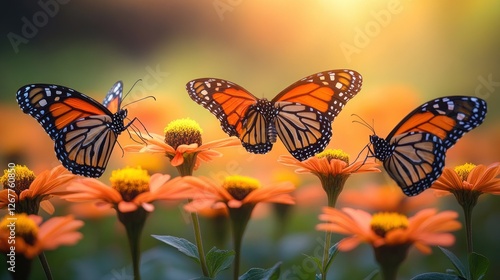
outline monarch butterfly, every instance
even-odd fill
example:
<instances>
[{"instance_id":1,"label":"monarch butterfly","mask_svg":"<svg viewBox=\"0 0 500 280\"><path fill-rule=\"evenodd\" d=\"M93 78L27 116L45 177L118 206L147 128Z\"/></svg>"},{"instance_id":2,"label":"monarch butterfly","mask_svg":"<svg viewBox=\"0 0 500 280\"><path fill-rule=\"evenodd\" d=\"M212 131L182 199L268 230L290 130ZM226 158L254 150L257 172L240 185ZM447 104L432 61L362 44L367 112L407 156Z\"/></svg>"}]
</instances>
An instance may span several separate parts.
<instances>
[{"instance_id":1,"label":"monarch butterfly","mask_svg":"<svg viewBox=\"0 0 500 280\"><path fill-rule=\"evenodd\" d=\"M286 88L270 101L264 98L260 100L239 85L226 80L211 78L205 78L193 80L187 83L186 87L189 95L193 100L207 109L218 118L224 132L231 136L238 136L246 150L253 153L262 154L270 151L278 135L292 156L301 161L306 159L323 150L329 142L332 135L331 123L340 112L344 106L361 88L362 78L360 74L352 70L332 70L314 74L300 80Z\"/></svg>"},{"instance_id":2,"label":"monarch butterfly","mask_svg":"<svg viewBox=\"0 0 500 280\"><path fill-rule=\"evenodd\" d=\"M127 115L127 110L121 108L123 85L119 80L111 88L104 99L103 104L73 89L58 85L40 84L25 85L17 91L17 101L23 112L35 118L42 126L55 143L55 152L60 162L72 173L90 177L99 177L103 174L119 134L129 127L135 119L124 126L124 120Z\"/></svg>"},{"instance_id":3,"label":"monarch butterfly","mask_svg":"<svg viewBox=\"0 0 500 280\"><path fill-rule=\"evenodd\" d=\"M432 185L441 175L444 167L446 151L451 147L467 132L480 125L484 120L487 110L487 105L485 101L479 98L464 96L448 96L435 99L425 103L418 107L406 116L389 134L385 139L381 138L374 133L370 138L370 142L373 146L373 151L369 150L373 156L383 162L384 167L387 172L396 182L407 196L417 195Z\"/></svg>"}]
</instances>

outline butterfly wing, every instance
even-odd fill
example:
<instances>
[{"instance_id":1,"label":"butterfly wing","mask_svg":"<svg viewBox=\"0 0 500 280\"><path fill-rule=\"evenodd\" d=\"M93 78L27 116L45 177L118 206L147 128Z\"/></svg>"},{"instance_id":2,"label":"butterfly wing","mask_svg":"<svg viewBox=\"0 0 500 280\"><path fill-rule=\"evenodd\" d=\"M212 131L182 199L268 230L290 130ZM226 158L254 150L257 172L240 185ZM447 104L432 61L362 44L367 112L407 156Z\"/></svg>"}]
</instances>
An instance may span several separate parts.
<instances>
[{"instance_id":1,"label":"butterfly wing","mask_svg":"<svg viewBox=\"0 0 500 280\"><path fill-rule=\"evenodd\" d=\"M201 105L217 117L224 132L231 136L236 136L240 138L244 147L248 150L255 153L264 153L268 151L272 148L272 143L268 142L267 133L268 122L257 108L257 98L240 86L229 81L211 78L197 79L189 82L186 86L187 91L190 97L197 103Z\"/></svg>"},{"instance_id":2,"label":"butterfly wing","mask_svg":"<svg viewBox=\"0 0 500 280\"><path fill-rule=\"evenodd\" d=\"M389 142L392 137L402 134L406 132L417 131L430 133L439 137L443 142L446 149L451 147L467 132L480 125L484 120L487 110L486 101L477 97L461 96L448 96L432 100L421 105L404 118L393 130L386 138Z\"/></svg>"},{"instance_id":3,"label":"butterfly wing","mask_svg":"<svg viewBox=\"0 0 500 280\"><path fill-rule=\"evenodd\" d=\"M375 136L371 137L374 148L374 156L384 162L384 166L389 175L396 181L406 195L416 195L428 188L441 176L444 167L446 151L451 147L467 132L480 125L484 120L487 110L486 102L480 98L464 96L448 96L429 101L418 107L403 119L391 132L385 140Z\"/></svg>"},{"instance_id":4,"label":"butterfly wing","mask_svg":"<svg viewBox=\"0 0 500 280\"><path fill-rule=\"evenodd\" d=\"M412 196L417 195L429 187L441 174L444 167L446 149L442 140L437 136L429 133L421 132L407 132L392 138L390 143L394 148L392 155L383 162L384 167L388 173L396 182L407 196Z\"/></svg>"},{"instance_id":5,"label":"butterfly wing","mask_svg":"<svg viewBox=\"0 0 500 280\"><path fill-rule=\"evenodd\" d=\"M44 84L35 84L21 87L18 91L16 97L19 105L23 112L29 114L37 120L53 140L57 139L60 131L71 123L78 119L96 115L106 115L110 116L111 112L105 107L93 99L72 89L63 86Z\"/></svg>"},{"instance_id":6,"label":"butterfly wing","mask_svg":"<svg viewBox=\"0 0 500 280\"><path fill-rule=\"evenodd\" d=\"M113 114L105 107L91 98L70 88L55 85L38 84L21 87L17 93L17 100L22 110L36 119L55 142L55 149L57 157L66 168L75 174L91 177L98 177L102 175L107 164L118 135L112 128L117 127L122 130L123 126L116 126L113 121ZM112 92L117 93L119 89L115 86L116 90ZM108 101L113 102L112 98Z\"/></svg>"},{"instance_id":7,"label":"butterfly wing","mask_svg":"<svg viewBox=\"0 0 500 280\"><path fill-rule=\"evenodd\" d=\"M112 120L108 115L100 115L96 116L91 116L79 119L69 125L62 130L55 142L55 149L58 158L67 169L74 173L89 177L100 177L104 172L110 157L118 135L108 126Z\"/></svg>"},{"instance_id":8,"label":"butterfly wing","mask_svg":"<svg viewBox=\"0 0 500 280\"><path fill-rule=\"evenodd\" d=\"M288 87L275 97L272 101L277 109L278 113L275 124L277 133L287 149L296 158L302 161L325 149L331 138L332 134L331 123L340 112L348 101L357 94L361 88L362 82L362 76L358 73L352 70L332 70L311 75L302 79Z\"/></svg>"},{"instance_id":9,"label":"butterfly wing","mask_svg":"<svg viewBox=\"0 0 500 280\"><path fill-rule=\"evenodd\" d=\"M111 88L108 92L103 102L103 106L107 108L110 112L115 113L119 111L121 107L123 88L123 84L121 81L117 81Z\"/></svg>"}]
</instances>

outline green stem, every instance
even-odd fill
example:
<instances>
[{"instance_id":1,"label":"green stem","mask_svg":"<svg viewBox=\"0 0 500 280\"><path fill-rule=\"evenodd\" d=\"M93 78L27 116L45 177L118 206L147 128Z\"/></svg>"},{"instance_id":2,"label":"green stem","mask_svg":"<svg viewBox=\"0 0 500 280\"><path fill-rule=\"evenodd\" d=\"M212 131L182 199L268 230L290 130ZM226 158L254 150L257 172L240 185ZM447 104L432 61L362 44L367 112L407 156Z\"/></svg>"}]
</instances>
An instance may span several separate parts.
<instances>
[{"instance_id":1,"label":"green stem","mask_svg":"<svg viewBox=\"0 0 500 280\"><path fill-rule=\"evenodd\" d=\"M325 191L327 195L328 203L328 207L335 208L336 202L338 198L349 175L342 174L336 175L325 175L319 174L318 176L320 179L322 186ZM328 268L329 255L329 251L331 244L331 239L332 233L326 230L325 236L323 256L322 263L322 268L320 268L322 277L322 280L326 280L327 276Z\"/></svg>"},{"instance_id":2,"label":"green stem","mask_svg":"<svg viewBox=\"0 0 500 280\"><path fill-rule=\"evenodd\" d=\"M203 275L208 278L209 272L207 265L203 246L201 230L198 214L194 212L190 214L194 232L196 245L198 250L200 263ZM197 153L193 153L189 154L184 154L184 163L176 167L181 177L188 176L192 176L194 168L196 161ZM188 202L191 202L193 200L188 199Z\"/></svg>"},{"instance_id":3,"label":"green stem","mask_svg":"<svg viewBox=\"0 0 500 280\"><path fill-rule=\"evenodd\" d=\"M453 192L458 202L462 208L464 212L465 224L466 233L467 251L469 257L473 251L472 227L472 212L474 207L477 203L477 201L481 193L476 191L464 190L458 190Z\"/></svg>"},{"instance_id":4,"label":"green stem","mask_svg":"<svg viewBox=\"0 0 500 280\"><path fill-rule=\"evenodd\" d=\"M467 251L469 257L473 251L472 229L472 213L473 207L469 207L465 206L467 207L463 207L465 219L466 236L467 246Z\"/></svg>"},{"instance_id":5,"label":"green stem","mask_svg":"<svg viewBox=\"0 0 500 280\"><path fill-rule=\"evenodd\" d=\"M331 238L332 234L330 231L326 231L325 234L324 248L323 255L322 266L321 270L322 280L326 280L327 274L327 266L329 255L329 250L331 243Z\"/></svg>"},{"instance_id":6,"label":"green stem","mask_svg":"<svg viewBox=\"0 0 500 280\"><path fill-rule=\"evenodd\" d=\"M118 211L118 215L119 219L125 227L126 229L132 260L134 276L134 280L141 280L140 271L140 259L141 255L140 246L140 240L141 234L148 214L149 213L142 208L138 208L136 211L132 212L123 213Z\"/></svg>"},{"instance_id":7,"label":"green stem","mask_svg":"<svg viewBox=\"0 0 500 280\"><path fill-rule=\"evenodd\" d=\"M247 225L251 215L253 209L255 205L244 205L239 208L229 208L229 214L231 221L235 255L234 264L233 279L238 280L241 260L241 248L243 236Z\"/></svg>"},{"instance_id":8,"label":"green stem","mask_svg":"<svg viewBox=\"0 0 500 280\"><path fill-rule=\"evenodd\" d=\"M381 270L382 279L387 280L396 280L399 268L407 256L408 250L411 244L401 244L399 245L383 245L378 247L374 247L375 258Z\"/></svg>"},{"instance_id":9,"label":"green stem","mask_svg":"<svg viewBox=\"0 0 500 280\"><path fill-rule=\"evenodd\" d=\"M204 250L202 240L200 225L198 216L196 212L192 212L191 215L191 219L193 224L193 228L195 236L196 245L198 249L200 262L202 271L204 276L208 278L209 274L208 268L206 262Z\"/></svg>"},{"instance_id":10,"label":"green stem","mask_svg":"<svg viewBox=\"0 0 500 280\"><path fill-rule=\"evenodd\" d=\"M45 255L44 252L41 252L38 257L43 269L47 280L51 280L53 279L50 267Z\"/></svg>"}]
</instances>

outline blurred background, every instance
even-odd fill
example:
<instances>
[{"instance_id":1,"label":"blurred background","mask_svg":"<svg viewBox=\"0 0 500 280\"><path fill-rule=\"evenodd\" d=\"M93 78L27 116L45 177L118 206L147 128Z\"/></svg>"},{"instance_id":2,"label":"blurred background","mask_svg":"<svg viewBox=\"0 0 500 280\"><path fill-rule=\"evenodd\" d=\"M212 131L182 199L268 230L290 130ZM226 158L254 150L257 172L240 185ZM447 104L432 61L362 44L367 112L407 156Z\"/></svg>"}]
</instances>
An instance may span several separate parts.
<instances>
[{"instance_id":1,"label":"blurred background","mask_svg":"<svg viewBox=\"0 0 500 280\"><path fill-rule=\"evenodd\" d=\"M22 113L15 101L15 92L24 84L47 83L70 87L101 101L111 86L118 80L124 81L124 92L130 91L123 105L152 94L157 100L147 99L128 106L130 117L138 117L150 132L161 134L167 123L178 118L192 118L202 126L204 142L226 137L215 117L188 97L184 85L192 79L206 77L222 78L238 83L258 97L271 99L285 87L305 76L325 70L344 68L355 69L363 75L363 89L346 107L333 123L333 138L328 148L341 148L354 159L369 140L370 130L353 122L355 113L374 125L377 134L383 137L412 109L430 99L447 95L469 95L484 98L488 103L488 114L484 123L461 139L447 154L447 166L453 167L465 163L488 164L500 160L500 41L497 36L500 25L500 2L492 0L474 1L412 1L408 0L344 1L153 0L135 1L36 0L3 2L0 47L1 60L0 67L0 167L10 162L27 165L37 174L58 164L50 138L33 118ZM242 271L254 266L267 268L282 260L282 272L289 272L297 265L305 271L298 279L313 279L314 269L304 261L304 254L312 255L322 235L314 230L320 208L326 201L316 177L293 174L293 169L276 163L278 156L288 152L278 140L271 153L264 155L248 154L242 147L220 150L225 156L200 167L196 174L220 179L231 173L257 177L265 184L285 179L298 183L297 202L284 226L270 208L261 208L247 230L243 245L244 261ZM60 201L55 214L78 213L85 219L84 238L78 245L46 253L56 279L126 279L131 275L126 235L114 216L92 217L90 205L78 210ZM145 279L188 279L200 275L198 268L174 250L151 238L150 234L176 235L192 240L191 226L179 206L159 207L147 223L143 236L143 274ZM492 263L488 279L500 278L500 246L498 242L500 209L497 197L484 196L474 212L475 250L487 256ZM377 268L370 248L363 244L354 251L340 254L332 265L330 279L361 279ZM113 169L139 165L153 172L177 174L165 157L123 153L117 145L102 181L107 183ZM436 248L431 256L424 256L413 249L402 267L401 280L428 271L444 271L452 266ZM383 174L352 176L345 188L361 189L367 185L391 183ZM464 232L457 232L457 243L451 250L465 259ZM460 211L453 199L449 197L437 200L435 207ZM132 143L125 132L119 139L121 146ZM227 240L218 246L229 250L232 244ZM42 273L39 264L34 262L34 274ZM206 249L217 242L207 237ZM207 219L204 230L209 234L211 223ZM281 235L275 233L279 227L285 227ZM143 80L131 88L138 79Z\"/></svg>"}]
</instances>

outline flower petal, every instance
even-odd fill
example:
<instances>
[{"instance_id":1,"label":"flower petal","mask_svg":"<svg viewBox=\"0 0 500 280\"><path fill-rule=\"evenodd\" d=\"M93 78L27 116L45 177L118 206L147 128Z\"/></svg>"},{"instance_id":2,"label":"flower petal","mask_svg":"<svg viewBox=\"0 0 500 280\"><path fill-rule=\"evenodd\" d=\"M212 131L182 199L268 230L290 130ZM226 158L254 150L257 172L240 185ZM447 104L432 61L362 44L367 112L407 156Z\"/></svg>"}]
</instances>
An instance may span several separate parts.
<instances>
[{"instance_id":1,"label":"flower petal","mask_svg":"<svg viewBox=\"0 0 500 280\"><path fill-rule=\"evenodd\" d=\"M48 220L42 224L39 229L38 238L39 243L42 250L51 250L56 248L62 245L72 245L78 242L83 236L81 233L76 231L84 225L83 221L78 220L74 220L73 216L69 215L70 216L59 217L55 217Z\"/></svg>"}]
</instances>

